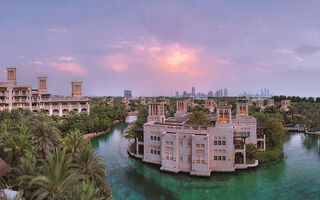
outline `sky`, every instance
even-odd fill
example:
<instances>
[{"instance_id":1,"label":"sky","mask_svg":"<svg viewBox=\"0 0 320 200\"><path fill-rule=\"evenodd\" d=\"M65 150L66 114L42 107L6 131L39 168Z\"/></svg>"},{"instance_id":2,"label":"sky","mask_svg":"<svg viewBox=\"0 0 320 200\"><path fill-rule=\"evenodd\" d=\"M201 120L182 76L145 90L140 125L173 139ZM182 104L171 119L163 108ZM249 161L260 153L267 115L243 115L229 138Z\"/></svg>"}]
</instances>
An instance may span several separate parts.
<instances>
[{"instance_id":1,"label":"sky","mask_svg":"<svg viewBox=\"0 0 320 200\"><path fill-rule=\"evenodd\" d=\"M134 96L174 95L175 91L191 91L191 86L202 92L214 91L221 88L228 88L230 96L246 91L250 93L259 93L261 88L269 88L271 92L277 94L320 97L320 0L299 1L291 0L255 0L202 1L196 0L175 1L169 0L126 0L96 0L92 1L70 0L45 1L41 0L1 0L0 5L0 81L6 80L6 67L16 67L18 84L31 85L37 89L37 76L47 76L49 92L62 95L71 95L71 81L84 81L83 94L89 96L123 95L123 89L131 89Z\"/></svg>"}]
</instances>

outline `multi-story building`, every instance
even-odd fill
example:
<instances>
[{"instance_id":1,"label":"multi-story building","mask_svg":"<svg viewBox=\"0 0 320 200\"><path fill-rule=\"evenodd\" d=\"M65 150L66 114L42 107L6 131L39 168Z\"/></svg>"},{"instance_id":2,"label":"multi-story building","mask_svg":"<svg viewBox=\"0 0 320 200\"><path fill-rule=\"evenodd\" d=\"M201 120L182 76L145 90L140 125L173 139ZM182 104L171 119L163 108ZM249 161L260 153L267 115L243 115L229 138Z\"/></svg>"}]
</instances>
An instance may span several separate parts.
<instances>
[{"instance_id":1,"label":"multi-story building","mask_svg":"<svg viewBox=\"0 0 320 200\"><path fill-rule=\"evenodd\" d=\"M228 89L226 88L224 88L224 92L223 96L226 97L228 96Z\"/></svg>"},{"instance_id":2,"label":"multi-story building","mask_svg":"<svg viewBox=\"0 0 320 200\"><path fill-rule=\"evenodd\" d=\"M209 99L205 101L205 107L208 108L211 113L215 111L215 107L217 103L216 99Z\"/></svg>"},{"instance_id":3,"label":"multi-story building","mask_svg":"<svg viewBox=\"0 0 320 200\"><path fill-rule=\"evenodd\" d=\"M256 107L258 107L262 109L264 108L264 100L262 99L258 99L254 102L256 102Z\"/></svg>"},{"instance_id":4,"label":"multi-story building","mask_svg":"<svg viewBox=\"0 0 320 200\"><path fill-rule=\"evenodd\" d=\"M236 116L231 116L231 106L224 103L216 104L216 114L207 117L211 120L212 125L188 125L187 122L191 114L187 112L187 101L177 101L177 111L174 117L166 119L164 109L164 103L149 103L149 110L148 121L144 126L143 141L144 155L138 155L143 157L143 161L149 163L159 164L161 170L173 172L187 172L192 175L205 176L210 176L211 172L230 172L252 166L246 163L246 145L251 143L257 146L261 151L265 151L265 135L257 135L257 123L255 118L248 115L248 103L245 101L238 101Z\"/></svg>"},{"instance_id":5,"label":"multi-story building","mask_svg":"<svg viewBox=\"0 0 320 200\"><path fill-rule=\"evenodd\" d=\"M132 98L132 90L124 90L124 97L127 98Z\"/></svg>"},{"instance_id":6,"label":"multi-story building","mask_svg":"<svg viewBox=\"0 0 320 200\"><path fill-rule=\"evenodd\" d=\"M267 107L268 106L275 106L274 99L268 99Z\"/></svg>"},{"instance_id":7,"label":"multi-story building","mask_svg":"<svg viewBox=\"0 0 320 200\"><path fill-rule=\"evenodd\" d=\"M67 98L53 98L48 91L47 86L47 77L38 77L38 89L34 89L29 85L17 85L16 72L16 68L7 68L7 82L0 82L0 110L9 110L22 108L23 109L28 109L35 113L37 113L42 110L49 115L60 115L58 116L68 115L72 111L79 113L84 113L88 114L90 111L89 98L82 98L82 82L72 82L72 96Z\"/></svg>"},{"instance_id":8,"label":"multi-story building","mask_svg":"<svg viewBox=\"0 0 320 200\"><path fill-rule=\"evenodd\" d=\"M192 91L191 95L192 97L196 97L196 94L195 87L192 87Z\"/></svg>"},{"instance_id":9,"label":"multi-story building","mask_svg":"<svg viewBox=\"0 0 320 200\"><path fill-rule=\"evenodd\" d=\"M285 111L285 112L289 111L289 108L291 104L291 100L282 100L281 103L281 110Z\"/></svg>"}]
</instances>

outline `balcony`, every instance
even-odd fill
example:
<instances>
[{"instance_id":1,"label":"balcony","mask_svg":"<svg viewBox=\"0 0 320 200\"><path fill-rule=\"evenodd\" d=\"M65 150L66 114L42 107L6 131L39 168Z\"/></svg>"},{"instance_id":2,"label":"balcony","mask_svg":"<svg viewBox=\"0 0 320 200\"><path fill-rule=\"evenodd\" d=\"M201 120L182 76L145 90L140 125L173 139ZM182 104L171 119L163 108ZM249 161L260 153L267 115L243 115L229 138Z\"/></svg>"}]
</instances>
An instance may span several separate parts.
<instances>
[{"instance_id":1,"label":"balcony","mask_svg":"<svg viewBox=\"0 0 320 200\"><path fill-rule=\"evenodd\" d=\"M242 137L240 138L250 137L250 132L235 132L233 133L234 137Z\"/></svg>"},{"instance_id":2,"label":"balcony","mask_svg":"<svg viewBox=\"0 0 320 200\"><path fill-rule=\"evenodd\" d=\"M244 149L244 145L245 146L243 142L239 140L234 140L234 148L237 149Z\"/></svg>"},{"instance_id":3,"label":"balcony","mask_svg":"<svg viewBox=\"0 0 320 200\"><path fill-rule=\"evenodd\" d=\"M257 135L257 139L264 139L264 135Z\"/></svg>"}]
</instances>

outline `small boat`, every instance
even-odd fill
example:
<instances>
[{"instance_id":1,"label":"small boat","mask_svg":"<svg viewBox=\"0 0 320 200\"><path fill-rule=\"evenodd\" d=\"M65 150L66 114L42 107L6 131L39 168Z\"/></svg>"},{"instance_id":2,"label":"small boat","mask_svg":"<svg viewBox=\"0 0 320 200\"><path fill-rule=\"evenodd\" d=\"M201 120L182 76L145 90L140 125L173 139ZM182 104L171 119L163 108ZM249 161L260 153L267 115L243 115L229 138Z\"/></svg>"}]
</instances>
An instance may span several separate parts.
<instances>
[{"instance_id":1,"label":"small boat","mask_svg":"<svg viewBox=\"0 0 320 200\"><path fill-rule=\"evenodd\" d=\"M312 135L320 135L320 130L318 129L316 130L308 130L310 131L306 130L305 131L306 133Z\"/></svg>"},{"instance_id":2,"label":"small boat","mask_svg":"<svg viewBox=\"0 0 320 200\"><path fill-rule=\"evenodd\" d=\"M312 135L314 135L314 132L306 130L305 129L305 133Z\"/></svg>"}]
</instances>

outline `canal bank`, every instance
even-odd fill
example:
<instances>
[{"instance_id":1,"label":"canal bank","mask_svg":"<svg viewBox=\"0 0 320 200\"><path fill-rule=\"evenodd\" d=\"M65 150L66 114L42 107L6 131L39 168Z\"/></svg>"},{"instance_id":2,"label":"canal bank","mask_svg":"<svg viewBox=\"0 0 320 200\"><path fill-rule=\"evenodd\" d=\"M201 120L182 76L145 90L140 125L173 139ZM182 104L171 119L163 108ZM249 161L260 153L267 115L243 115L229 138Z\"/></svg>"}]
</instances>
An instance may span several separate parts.
<instances>
[{"instance_id":1,"label":"canal bank","mask_svg":"<svg viewBox=\"0 0 320 200\"><path fill-rule=\"evenodd\" d=\"M210 178L205 178L191 177L186 174L174 174L161 172L157 166L146 165L140 161L129 157L127 153L127 147L128 143L123 137L128 124L121 123L114 126L108 134L91 139L93 147L108 165L107 172L108 176L107 180L110 185L113 195L115 199L223 199L317 199L320 195L320 171L319 138L316 136L310 136L302 134L290 134L288 140L284 145L284 157L279 161L267 164L262 164L256 169L236 171L235 173L213 173Z\"/></svg>"}]
</instances>

